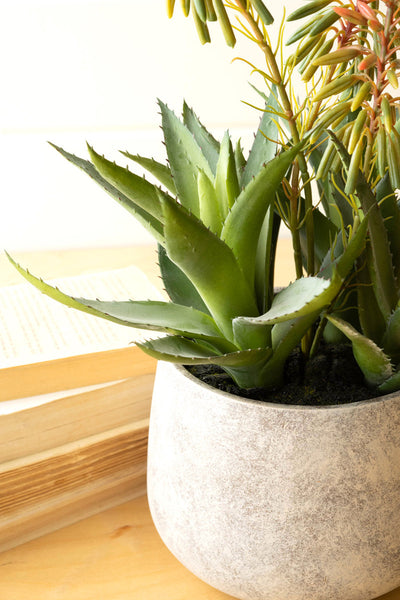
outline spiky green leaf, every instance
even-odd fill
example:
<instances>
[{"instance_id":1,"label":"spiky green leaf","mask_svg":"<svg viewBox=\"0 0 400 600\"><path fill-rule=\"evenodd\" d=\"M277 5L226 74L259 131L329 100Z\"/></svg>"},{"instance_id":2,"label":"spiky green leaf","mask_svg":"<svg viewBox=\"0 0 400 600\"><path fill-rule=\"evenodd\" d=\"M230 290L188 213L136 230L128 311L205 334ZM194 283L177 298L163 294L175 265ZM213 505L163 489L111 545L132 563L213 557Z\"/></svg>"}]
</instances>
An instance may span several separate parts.
<instances>
[{"instance_id":1,"label":"spiky green leaf","mask_svg":"<svg viewBox=\"0 0 400 600\"><path fill-rule=\"evenodd\" d=\"M331 314L326 317L351 341L354 356L363 374L368 385L375 387L379 386L392 376L392 368L390 360L383 350L376 345L372 340L361 334L349 324L336 315Z\"/></svg>"},{"instance_id":2,"label":"spiky green leaf","mask_svg":"<svg viewBox=\"0 0 400 600\"><path fill-rule=\"evenodd\" d=\"M162 125L168 158L178 196L182 205L193 213L194 215L199 216L199 205L197 185L197 177L199 170L204 171L209 178L213 181L213 174L206 158L191 132L163 102L159 101L162 118Z\"/></svg>"},{"instance_id":3,"label":"spiky green leaf","mask_svg":"<svg viewBox=\"0 0 400 600\"><path fill-rule=\"evenodd\" d=\"M221 354L217 351L213 349L211 344L201 340L191 340L185 337L179 336L169 336L150 340L138 344L143 350L158 359L185 364L207 364L207 363L233 367L252 365L254 359L262 356L263 360L271 355L271 349L259 349L233 352L225 354Z\"/></svg>"},{"instance_id":4,"label":"spiky green leaf","mask_svg":"<svg viewBox=\"0 0 400 600\"><path fill-rule=\"evenodd\" d=\"M198 190L200 210L200 218L204 225L210 229L215 234L219 236L222 228L223 222L221 215L217 194L213 184L204 172L200 170L198 177Z\"/></svg>"},{"instance_id":5,"label":"spiky green leaf","mask_svg":"<svg viewBox=\"0 0 400 600\"><path fill-rule=\"evenodd\" d=\"M391 256L391 252L387 232L383 218L378 206L377 199L363 173L359 170L357 175L357 179L355 185L355 192L360 202L364 214L369 214L369 231L371 242L374 272L376 273L375 292L383 314L388 318L397 303L398 297L396 284ZM328 131L329 135L333 141L342 161L344 167L349 173L351 157L345 147L331 131Z\"/></svg>"},{"instance_id":6,"label":"spiky green leaf","mask_svg":"<svg viewBox=\"0 0 400 600\"><path fill-rule=\"evenodd\" d=\"M243 274L230 248L217 236L208 229L197 219L177 203L169 199L163 199L165 222L166 249L168 255L188 277L199 293L219 327L227 339L233 342L232 319L238 315L246 315L253 316L257 314L257 307L253 291Z\"/></svg>"},{"instance_id":7,"label":"spiky green leaf","mask_svg":"<svg viewBox=\"0 0 400 600\"><path fill-rule=\"evenodd\" d=\"M266 164L241 192L226 220L220 236L233 251L243 271L246 275L251 285L254 285L256 256L259 237L267 210L275 202L275 195L285 174L301 148L301 143L293 148L285 151Z\"/></svg>"},{"instance_id":8,"label":"spiky green leaf","mask_svg":"<svg viewBox=\"0 0 400 600\"><path fill-rule=\"evenodd\" d=\"M145 179L129 171L130 169L122 167L100 155L88 144L88 150L91 158L96 169L102 177L123 194L140 206L155 218L162 223L163 219L162 211L159 196L160 192L155 185L152 184Z\"/></svg>"},{"instance_id":9,"label":"spiky green leaf","mask_svg":"<svg viewBox=\"0 0 400 600\"><path fill-rule=\"evenodd\" d=\"M382 341L385 353L389 355L396 364L400 362L400 307L399 304L390 317L387 323L387 327Z\"/></svg>"},{"instance_id":10,"label":"spiky green leaf","mask_svg":"<svg viewBox=\"0 0 400 600\"><path fill-rule=\"evenodd\" d=\"M173 303L192 307L202 312L209 313L207 308L193 284L178 266L170 260L164 247L160 245L158 247L158 257L160 270L165 289L169 297Z\"/></svg>"},{"instance_id":11,"label":"spiky green leaf","mask_svg":"<svg viewBox=\"0 0 400 600\"><path fill-rule=\"evenodd\" d=\"M187 335L214 337L219 338L221 334L212 318L208 315L190 307L182 306L167 302L150 300L144 301L106 301L74 297L67 294L33 275L14 261L11 256L7 255L13 265L27 281L36 287L41 292L64 305L118 324L142 329Z\"/></svg>"},{"instance_id":12,"label":"spiky green leaf","mask_svg":"<svg viewBox=\"0 0 400 600\"><path fill-rule=\"evenodd\" d=\"M220 144L204 126L191 108L184 101L183 108L183 123L192 134L204 156L206 158L213 173L215 176L220 149Z\"/></svg>"},{"instance_id":13,"label":"spiky green leaf","mask_svg":"<svg viewBox=\"0 0 400 600\"><path fill-rule=\"evenodd\" d=\"M201 364L213 364L221 367L230 374L233 379L241 388L262 387L264 382L259 376L271 355L271 349L263 348L240 351L223 354L215 352L212 346L201 341L190 340L186 338L169 336L136 344L153 358L186 365Z\"/></svg>"},{"instance_id":14,"label":"spiky green leaf","mask_svg":"<svg viewBox=\"0 0 400 600\"><path fill-rule=\"evenodd\" d=\"M249 183L252 178L256 176L264 164L272 160L277 152L278 129L276 122L277 117L272 113L279 110L279 106L276 97L275 89L274 87L266 102L265 110L261 119L243 174L240 184L243 188Z\"/></svg>"},{"instance_id":15,"label":"spiky green leaf","mask_svg":"<svg viewBox=\"0 0 400 600\"><path fill-rule=\"evenodd\" d=\"M377 199L384 221L390 246L393 264L394 272L398 288L400 287L400 209L393 189L390 182L390 178L387 172L384 177L379 182L375 190Z\"/></svg>"},{"instance_id":16,"label":"spiky green leaf","mask_svg":"<svg viewBox=\"0 0 400 600\"><path fill-rule=\"evenodd\" d=\"M140 196L138 204L123 193L103 177L99 173L91 162L76 156L53 144L49 144L53 147L65 158L70 162L82 170L88 175L110 195L115 200L120 204L140 222L159 243L163 244L164 242L162 221L140 205L145 205L150 196L150 204L153 191L145 185L140 187Z\"/></svg>"},{"instance_id":17,"label":"spiky green leaf","mask_svg":"<svg viewBox=\"0 0 400 600\"><path fill-rule=\"evenodd\" d=\"M275 297L269 310L261 316L251 318L239 317L235 319L234 324L235 329L241 325L246 323L270 325L303 316L322 309L329 301L331 294L327 295L326 292L331 285L331 281L317 277L305 277L295 281L278 293Z\"/></svg>"},{"instance_id":18,"label":"spiky green leaf","mask_svg":"<svg viewBox=\"0 0 400 600\"><path fill-rule=\"evenodd\" d=\"M158 181L168 189L171 194L176 195L176 190L174 182L172 176L171 171L169 167L157 161L152 158L148 158L138 155L134 155L126 151L121 151L122 154L128 158L141 166L158 179Z\"/></svg>"},{"instance_id":19,"label":"spiky green leaf","mask_svg":"<svg viewBox=\"0 0 400 600\"><path fill-rule=\"evenodd\" d=\"M397 371L382 384L378 386L378 389L382 394L386 394L398 391L400 388L400 371Z\"/></svg>"},{"instance_id":20,"label":"spiky green leaf","mask_svg":"<svg viewBox=\"0 0 400 600\"><path fill-rule=\"evenodd\" d=\"M216 171L215 184L216 197L218 202L219 211L224 221L235 202L240 190L237 175L235 159L231 141L228 130L224 135L221 145L220 153Z\"/></svg>"}]
</instances>

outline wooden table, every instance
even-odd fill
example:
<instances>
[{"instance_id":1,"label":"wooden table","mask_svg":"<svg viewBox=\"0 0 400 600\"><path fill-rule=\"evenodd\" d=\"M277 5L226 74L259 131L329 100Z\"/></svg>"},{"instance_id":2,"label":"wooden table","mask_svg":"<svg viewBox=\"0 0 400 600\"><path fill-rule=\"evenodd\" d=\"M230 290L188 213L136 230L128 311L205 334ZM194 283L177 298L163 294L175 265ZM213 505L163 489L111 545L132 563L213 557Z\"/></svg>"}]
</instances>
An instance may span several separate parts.
<instances>
[{"instance_id":1,"label":"wooden table","mask_svg":"<svg viewBox=\"0 0 400 600\"><path fill-rule=\"evenodd\" d=\"M232 597L215 590L199 580L183 567L163 545L151 521L146 497L141 497L4 553L0 555L0 600L228 600ZM381 600L400 600L400 589L381 597Z\"/></svg>"},{"instance_id":2,"label":"wooden table","mask_svg":"<svg viewBox=\"0 0 400 600\"><path fill-rule=\"evenodd\" d=\"M152 524L145 496L137 499L4 553L0 555L0 600L221 600L230 598L200 581L179 564L161 542Z\"/></svg>"},{"instance_id":3,"label":"wooden table","mask_svg":"<svg viewBox=\"0 0 400 600\"><path fill-rule=\"evenodd\" d=\"M0 600L196 600L227 600L231 597L213 589L189 573L170 553L162 543L151 521L146 497L142 496L127 503L111 509L0 554ZM133 263L142 265L154 281L158 282L156 271L153 265L154 249L141 247L90 251L72 251L50 253L19 254L15 256L35 272L47 277L72 275L85 270L115 268ZM293 271L288 252L288 241L284 241L281 247L280 271L277 278L277 285L283 284L293 277ZM0 284L19 282L19 277L1 256L0 265ZM380 598L382 600L400 600L400 588Z\"/></svg>"}]
</instances>

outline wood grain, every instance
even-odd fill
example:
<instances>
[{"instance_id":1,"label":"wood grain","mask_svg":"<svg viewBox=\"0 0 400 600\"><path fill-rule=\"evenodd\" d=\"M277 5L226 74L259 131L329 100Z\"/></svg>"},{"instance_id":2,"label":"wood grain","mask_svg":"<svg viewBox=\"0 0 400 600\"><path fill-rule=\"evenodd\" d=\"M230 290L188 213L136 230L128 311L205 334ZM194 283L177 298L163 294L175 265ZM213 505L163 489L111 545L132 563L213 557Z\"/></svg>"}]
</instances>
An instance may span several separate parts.
<instances>
[{"instance_id":1,"label":"wood grain","mask_svg":"<svg viewBox=\"0 0 400 600\"><path fill-rule=\"evenodd\" d=\"M89 485L83 493L96 504L97 514L65 527L65 523L71 523L69 512L82 508L82 499L76 490L65 491L66 501L64 507L56 507L58 530L0 554L0 600L24 600L28 598L44 600L227 600L231 597L215 590L199 580L182 566L163 545L152 523L145 495L113 507L114 500L133 493L143 494L145 481L139 464L137 473L132 473L139 485L134 493L132 489L132 479L125 480L121 470L121 479L112 478L100 493ZM80 267L92 269L93 267L116 268L130 264L146 264L151 268L156 282L157 274L154 268L154 249L133 248L96 251L74 251L36 254L35 265L44 276L64 276L76 274ZM289 254L290 240L283 240L279 247L279 268L276 284L283 285L293 278L293 265ZM10 266L0 260L0 283L19 282ZM36 525L42 520L43 534L46 530L49 507L44 501L42 516L36 514ZM384 596L379 600L400 600L400 588ZM10 535L17 535L19 529L10 522ZM25 511L25 528L30 521L30 511ZM68 426L64 433L68 436Z\"/></svg>"},{"instance_id":2,"label":"wood grain","mask_svg":"<svg viewBox=\"0 0 400 600\"><path fill-rule=\"evenodd\" d=\"M99 511L99 503L110 506L144 493L148 430L148 419L145 419L74 442L61 447L48 450L40 454L22 458L2 464L0 468L0 551L4 550L53 530L63 524L69 524Z\"/></svg>"},{"instance_id":3,"label":"wood grain","mask_svg":"<svg viewBox=\"0 0 400 600\"><path fill-rule=\"evenodd\" d=\"M0 555L0 600L25 600L29 598L47 600L232 600L229 596L212 588L198 579L182 566L164 546L152 524L146 498L143 496L7 552ZM382 596L380 600L400 600L400 589Z\"/></svg>"},{"instance_id":4,"label":"wood grain","mask_svg":"<svg viewBox=\"0 0 400 600\"><path fill-rule=\"evenodd\" d=\"M149 417L154 373L124 380L96 389L57 399L35 407L0 416L1 439L0 450L0 464L26 457L59 447L69 443L87 438L96 434L145 419Z\"/></svg>"},{"instance_id":5,"label":"wood grain","mask_svg":"<svg viewBox=\"0 0 400 600\"><path fill-rule=\"evenodd\" d=\"M44 600L227 600L231 597L213 589L199 580L183 567L169 552L161 542L152 524L145 496L143 496L134 500L7 552L0 555L0 598L10 600L25 600L29 598Z\"/></svg>"},{"instance_id":6,"label":"wood grain","mask_svg":"<svg viewBox=\"0 0 400 600\"><path fill-rule=\"evenodd\" d=\"M92 385L155 372L156 361L138 348L131 346L130 347L92 353L19 366L0 369L0 401L31 396Z\"/></svg>"}]
</instances>

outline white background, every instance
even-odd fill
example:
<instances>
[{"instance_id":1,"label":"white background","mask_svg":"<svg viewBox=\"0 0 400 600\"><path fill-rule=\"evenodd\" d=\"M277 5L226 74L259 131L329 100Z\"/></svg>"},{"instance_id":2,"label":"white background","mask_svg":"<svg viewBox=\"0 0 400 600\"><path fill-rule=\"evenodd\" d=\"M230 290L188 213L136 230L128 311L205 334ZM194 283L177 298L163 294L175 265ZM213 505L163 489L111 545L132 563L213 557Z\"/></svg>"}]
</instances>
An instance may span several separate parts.
<instances>
[{"instance_id":1,"label":"white background","mask_svg":"<svg viewBox=\"0 0 400 600\"><path fill-rule=\"evenodd\" d=\"M86 156L85 141L89 141L100 152L126 165L127 160L115 151L122 149L160 159L164 157L156 100L158 96L178 113L184 97L206 125L218 136L227 128L248 147L260 115L242 101L261 103L247 82L263 87L262 79L251 75L251 67L232 58L244 56L263 68L262 56L248 41L238 35L238 44L233 50L226 47L217 23L212 29L213 44L200 46L191 17L184 20L177 0L174 19L166 18L165 0L0 0L0 247L10 251L124 245L144 242L150 239L134 219L82 173L59 155L45 142L49 140L72 152ZM280 16L272 6L277 21L270 31L273 36L279 26ZM289 0L285 4L290 12L301 0Z\"/></svg>"}]
</instances>

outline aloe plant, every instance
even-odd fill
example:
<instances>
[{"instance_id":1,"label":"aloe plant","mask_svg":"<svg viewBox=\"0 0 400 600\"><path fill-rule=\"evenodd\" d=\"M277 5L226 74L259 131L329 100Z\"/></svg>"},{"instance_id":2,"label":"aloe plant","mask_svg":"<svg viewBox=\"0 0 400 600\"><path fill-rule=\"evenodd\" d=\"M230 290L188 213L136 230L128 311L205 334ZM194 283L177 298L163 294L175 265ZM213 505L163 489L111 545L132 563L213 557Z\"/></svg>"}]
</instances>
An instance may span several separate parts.
<instances>
[{"instance_id":1,"label":"aloe plant","mask_svg":"<svg viewBox=\"0 0 400 600\"><path fill-rule=\"evenodd\" d=\"M365 245L366 220L352 231L340 256L332 265L331 277L307 277L294 282L279 294L274 295L273 262L280 219L274 209L277 195L282 189L283 182L302 144L277 151L277 145L261 133L267 129L275 137L267 112L262 120L247 162L238 143L234 146L227 132L219 143L208 132L188 106L184 105L182 122L164 103L159 102L169 165L125 152L126 156L145 168L162 183L160 187L105 158L88 146L91 162L58 149L68 160L85 171L153 234L160 247L160 262L163 279L170 301L141 301L109 302L72 297L38 279L14 263L25 278L46 294L68 306L129 326L158 331L165 334L138 345L155 358L187 364L210 363L219 365L228 372L240 387L274 387L281 384L285 361L326 307L338 296L355 260Z\"/></svg>"},{"instance_id":2,"label":"aloe plant","mask_svg":"<svg viewBox=\"0 0 400 600\"><path fill-rule=\"evenodd\" d=\"M287 20L301 22L286 44L295 49L287 60L282 60L283 26L279 33L278 46L274 49L267 32L273 15L261 0L185 0L181 5L186 15L192 14L202 44L211 41L209 24L218 20L227 44L233 47L239 30L260 48L266 67L254 69L264 80L269 93L257 90L262 100L262 118L247 159L239 143L233 143L228 132L217 142L185 103L181 120L163 102L159 102L168 160L166 165L125 151L124 156L141 166L159 181L160 187L105 158L89 146L89 161L55 147L66 158L88 174L152 233L159 246L159 263L169 302L109 302L71 297L43 282L10 259L23 276L46 294L67 305L124 325L157 331L161 336L140 344L144 351L159 359L188 364L204 363L222 366L241 388L262 387L270 389L282 386L284 366L293 349L300 345L306 359L314 354L323 338L328 343L349 342L367 384L382 394L400 388L400 210L395 192L400 186L400 130L398 98L389 90L398 86L398 64L400 8L392 0L348 0L303 0ZM292 240L296 280L277 294L274 285L275 250L281 222L288 227ZM307 89L303 100L293 94L292 76L299 71ZM175 1L168 1L168 15L172 17Z\"/></svg>"},{"instance_id":3,"label":"aloe plant","mask_svg":"<svg viewBox=\"0 0 400 600\"><path fill-rule=\"evenodd\" d=\"M331 249L333 254L341 249L340 234L369 215L366 246L354 263L347 298L333 304L321 314L320 330L330 342L345 337L352 345L355 357L369 385L383 392L400 389L400 339L398 334L400 283L400 213L396 192L400 186L400 126L397 94L399 70L398 53L400 45L399 4L390 0L362 0L343 2L332 0L300 0L298 8L285 19L289 22L299 21L300 25L287 41L286 46L294 49L287 60L279 64L279 48L273 49L267 30L271 15L260 7L260 2L236 0L225 3L226 10L223 15L215 15L229 44L235 45L230 33L231 15L237 17L235 31L241 31L259 47L265 57L265 70L258 69L268 87L275 86L278 108L273 110L275 120L279 120L282 135L296 142L309 135L314 146L306 157L301 151L295 160L292 179L285 192L293 206L284 215L292 234L297 276L301 277L304 270L313 275L325 266L320 260L319 222L310 218L310 207L321 205L331 227L324 230L332 239ZM306 87L307 96L303 101L289 93L293 72L299 72ZM186 15L191 11L196 23L199 2L186 1ZM317 198L309 199L313 192L306 185L314 176L318 186ZM199 16L204 26L208 26L214 16L206 12ZM296 207L308 222L307 232L297 216ZM171 17L174 1L168 6ZM211 40L202 37L198 28L202 43Z\"/></svg>"}]
</instances>

